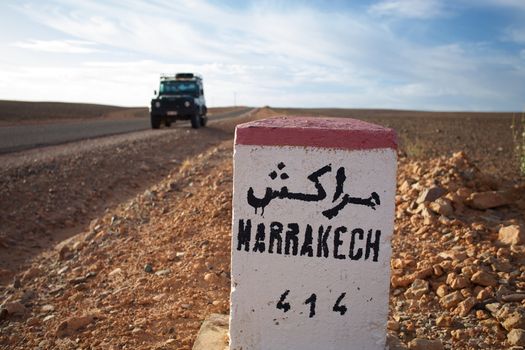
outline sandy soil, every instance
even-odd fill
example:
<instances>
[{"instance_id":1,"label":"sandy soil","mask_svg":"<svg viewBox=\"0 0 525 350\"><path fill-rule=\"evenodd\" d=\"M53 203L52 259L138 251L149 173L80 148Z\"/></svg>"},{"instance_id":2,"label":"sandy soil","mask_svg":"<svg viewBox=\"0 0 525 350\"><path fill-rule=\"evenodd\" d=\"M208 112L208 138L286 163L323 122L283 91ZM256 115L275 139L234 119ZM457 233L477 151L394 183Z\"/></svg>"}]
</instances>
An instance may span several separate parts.
<instances>
[{"instance_id":1,"label":"sandy soil","mask_svg":"<svg viewBox=\"0 0 525 350\"><path fill-rule=\"evenodd\" d=\"M56 148L48 155L27 155L2 162L0 196L0 262L2 282L0 290L0 347L4 349L190 349L203 319L212 312L227 313L229 309L229 267L232 170L232 133L236 123L284 112L262 109L252 116L217 122L204 130L164 130L155 138L86 141L75 149ZM429 338L438 349L509 349L512 343L507 337L515 329L525 328L525 249L523 244L509 245L501 241L498 232L501 227L524 224L525 189L516 178L469 157L468 152L477 148L475 142L483 142L487 132L478 120L478 128L467 129L465 119L451 118L447 122L423 118L409 119L399 129L424 140L423 131L444 128L438 137L417 145L422 154L414 154L404 145L400 153L396 222L393 246L389 339L392 349L423 349L413 344ZM473 145L465 146L468 154L452 153L455 149L453 127L445 129L447 125L463 125L461 137L472 134ZM476 208L471 199L478 193L496 193L500 201L494 207ZM438 199L419 201L421 194L436 185L444 190ZM426 152L445 154L441 157L428 157ZM489 124L487 128L504 130L503 126ZM507 159L497 166L511 165ZM494 162L500 161L494 152Z\"/></svg>"}]
</instances>

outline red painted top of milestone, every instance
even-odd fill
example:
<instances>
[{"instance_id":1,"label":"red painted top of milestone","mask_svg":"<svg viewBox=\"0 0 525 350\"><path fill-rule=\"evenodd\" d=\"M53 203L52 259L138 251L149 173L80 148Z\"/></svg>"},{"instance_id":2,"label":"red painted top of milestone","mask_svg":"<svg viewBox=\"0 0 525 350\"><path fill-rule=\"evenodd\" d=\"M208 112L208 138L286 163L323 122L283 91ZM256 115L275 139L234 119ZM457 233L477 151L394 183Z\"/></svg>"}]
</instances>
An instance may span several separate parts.
<instances>
[{"instance_id":1,"label":"red painted top of milestone","mask_svg":"<svg viewBox=\"0 0 525 350\"><path fill-rule=\"evenodd\" d=\"M298 117L294 116L281 116L273 118L259 120L238 125L236 129L235 143L245 145L288 146L308 146L324 148L350 149L355 150L386 148L397 149L397 142L395 130L359 120L348 118Z\"/></svg>"}]
</instances>

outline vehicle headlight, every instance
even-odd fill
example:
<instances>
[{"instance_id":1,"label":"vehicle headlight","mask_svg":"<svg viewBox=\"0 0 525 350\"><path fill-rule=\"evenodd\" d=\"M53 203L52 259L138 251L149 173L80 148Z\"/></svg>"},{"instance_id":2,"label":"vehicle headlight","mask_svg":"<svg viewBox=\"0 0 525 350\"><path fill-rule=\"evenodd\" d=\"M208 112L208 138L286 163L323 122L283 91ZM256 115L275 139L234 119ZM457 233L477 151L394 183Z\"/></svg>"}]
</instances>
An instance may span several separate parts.
<instances>
[{"instance_id":1,"label":"vehicle headlight","mask_svg":"<svg viewBox=\"0 0 525 350\"><path fill-rule=\"evenodd\" d=\"M191 103L189 101L185 101L184 106L186 107L190 107Z\"/></svg>"},{"instance_id":2,"label":"vehicle headlight","mask_svg":"<svg viewBox=\"0 0 525 350\"><path fill-rule=\"evenodd\" d=\"M155 103L155 107L158 108L161 106L160 102L158 101L156 102Z\"/></svg>"}]
</instances>

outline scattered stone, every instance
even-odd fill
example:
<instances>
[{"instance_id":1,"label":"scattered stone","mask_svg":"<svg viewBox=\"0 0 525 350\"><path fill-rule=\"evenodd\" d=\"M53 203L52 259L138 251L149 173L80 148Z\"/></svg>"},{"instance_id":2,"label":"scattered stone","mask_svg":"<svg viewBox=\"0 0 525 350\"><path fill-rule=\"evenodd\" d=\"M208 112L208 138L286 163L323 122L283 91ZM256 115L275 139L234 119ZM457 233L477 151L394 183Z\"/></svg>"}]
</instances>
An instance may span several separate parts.
<instances>
[{"instance_id":1,"label":"scattered stone","mask_svg":"<svg viewBox=\"0 0 525 350\"><path fill-rule=\"evenodd\" d=\"M524 300L525 300L525 293L513 293L515 294L510 294L502 296L502 300L506 302L520 302Z\"/></svg>"},{"instance_id":2,"label":"scattered stone","mask_svg":"<svg viewBox=\"0 0 525 350\"><path fill-rule=\"evenodd\" d=\"M107 275L110 277L115 275L120 274L123 272L121 268L117 268L113 270Z\"/></svg>"},{"instance_id":3,"label":"scattered stone","mask_svg":"<svg viewBox=\"0 0 525 350\"><path fill-rule=\"evenodd\" d=\"M59 275L61 275L66 272L69 268L70 267L66 265L66 266L63 267L58 270L57 273Z\"/></svg>"},{"instance_id":4,"label":"scattered stone","mask_svg":"<svg viewBox=\"0 0 525 350\"><path fill-rule=\"evenodd\" d=\"M502 323L502 326L508 331L518 328L521 329L525 329L525 310L521 309L519 309L509 314Z\"/></svg>"},{"instance_id":5,"label":"scattered stone","mask_svg":"<svg viewBox=\"0 0 525 350\"><path fill-rule=\"evenodd\" d=\"M521 329L513 329L507 334L507 339L510 345L517 346L525 346L525 330Z\"/></svg>"},{"instance_id":6,"label":"scattered stone","mask_svg":"<svg viewBox=\"0 0 525 350\"><path fill-rule=\"evenodd\" d=\"M451 201L445 198L439 198L432 202L431 202L429 206L432 211L441 215L448 217L452 216L454 211L452 205L451 206Z\"/></svg>"},{"instance_id":7,"label":"scattered stone","mask_svg":"<svg viewBox=\"0 0 525 350\"><path fill-rule=\"evenodd\" d=\"M56 309L55 308L53 305L48 304L43 306L42 305L41 311L45 313L52 312Z\"/></svg>"},{"instance_id":8,"label":"scattered stone","mask_svg":"<svg viewBox=\"0 0 525 350\"><path fill-rule=\"evenodd\" d=\"M399 276L393 275L391 279L391 284L393 288L404 287L406 287L413 283L416 277L413 275Z\"/></svg>"},{"instance_id":9,"label":"scattered stone","mask_svg":"<svg viewBox=\"0 0 525 350\"><path fill-rule=\"evenodd\" d=\"M399 339L399 338L394 335L390 334L387 334L387 338L386 341L387 345L387 349L392 350L406 350L408 349L405 344L402 343Z\"/></svg>"},{"instance_id":10,"label":"scattered stone","mask_svg":"<svg viewBox=\"0 0 525 350\"><path fill-rule=\"evenodd\" d=\"M449 309L457 306L464 299L460 291L456 291L446 295L440 299L440 303L444 308Z\"/></svg>"},{"instance_id":11,"label":"scattered stone","mask_svg":"<svg viewBox=\"0 0 525 350\"><path fill-rule=\"evenodd\" d=\"M144 271L148 273L153 273L153 266L150 264L148 263L144 265Z\"/></svg>"},{"instance_id":12,"label":"scattered stone","mask_svg":"<svg viewBox=\"0 0 525 350\"><path fill-rule=\"evenodd\" d=\"M482 210L499 207L501 206L510 204L511 202L506 193L499 191L489 191L485 192L480 192L471 194L469 198L466 200L466 204L473 208Z\"/></svg>"},{"instance_id":13,"label":"scattered stone","mask_svg":"<svg viewBox=\"0 0 525 350\"><path fill-rule=\"evenodd\" d=\"M462 317L466 317L475 305L476 304L476 300L474 297L470 297L459 303L458 307L455 309L454 313Z\"/></svg>"},{"instance_id":14,"label":"scattered stone","mask_svg":"<svg viewBox=\"0 0 525 350\"><path fill-rule=\"evenodd\" d=\"M155 275L160 276L165 276L171 273L171 269L162 269L164 270L160 270L156 272L155 271Z\"/></svg>"},{"instance_id":15,"label":"scattered stone","mask_svg":"<svg viewBox=\"0 0 525 350\"><path fill-rule=\"evenodd\" d=\"M418 204L426 202L432 202L442 196L447 192L444 188L437 186L433 186L422 191L416 201Z\"/></svg>"},{"instance_id":16,"label":"scattered stone","mask_svg":"<svg viewBox=\"0 0 525 350\"><path fill-rule=\"evenodd\" d=\"M92 323L94 323L99 319L98 315L89 314L87 315L70 317L64 321L59 324L55 333L57 337L61 337L72 336L74 335Z\"/></svg>"},{"instance_id":17,"label":"scattered stone","mask_svg":"<svg viewBox=\"0 0 525 350\"><path fill-rule=\"evenodd\" d=\"M471 278L471 282L486 287L493 286L497 286L498 283L496 277L492 274L482 270L473 274Z\"/></svg>"},{"instance_id":18,"label":"scattered stone","mask_svg":"<svg viewBox=\"0 0 525 350\"><path fill-rule=\"evenodd\" d=\"M55 315L49 315L43 318L43 322L46 322L55 318Z\"/></svg>"},{"instance_id":19,"label":"scattered stone","mask_svg":"<svg viewBox=\"0 0 525 350\"><path fill-rule=\"evenodd\" d=\"M522 226L516 225L512 225L503 227L499 230L498 237L499 241L504 244L511 245L521 245L525 243L525 230Z\"/></svg>"},{"instance_id":20,"label":"scattered stone","mask_svg":"<svg viewBox=\"0 0 525 350\"><path fill-rule=\"evenodd\" d=\"M468 287L470 284L469 280L465 277L461 275L457 275L456 273L448 273L446 283L453 289L462 289Z\"/></svg>"},{"instance_id":21,"label":"scattered stone","mask_svg":"<svg viewBox=\"0 0 525 350\"><path fill-rule=\"evenodd\" d=\"M443 345L441 340L433 340L418 338L412 340L409 344L408 348L411 350L443 350L445 349Z\"/></svg>"},{"instance_id":22,"label":"scattered stone","mask_svg":"<svg viewBox=\"0 0 525 350\"><path fill-rule=\"evenodd\" d=\"M400 329L400 323L397 321L393 320L389 320L387 323L387 328L388 330L397 331Z\"/></svg>"},{"instance_id":23,"label":"scattered stone","mask_svg":"<svg viewBox=\"0 0 525 350\"><path fill-rule=\"evenodd\" d=\"M452 324L452 319L450 316L446 315L440 315L436 320L436 325L439 327L450 327Z\"/></svg>"},{"instance_id":24,"label":"scattered stone","mask_svg":"<svg viewBox=\"0 0 525 350\"><path fill-rule=\"evenodd\" d=\"M143 331L142 328L138 327L136 327L130 332L133 334L141 333Z\"/></svg>"},{"instance_id":25,"label":"scattered stone","mask_svg":"<svg viewBox=\"0 0 525 350\"><path fill-rule=\"evenodd\" d=\"M64 244L59 249L59 256L60 260L69 260L73 255L69 247L70 246L68 246Z\"/></svg>"},{"instance_id":26,"label":"scattered stone","mask_svg":"<svg viewBox=\"0 0 525 350\"><path fill-rule=\"evenodd\" d=\"M405 297L409 299L418 299L429 292L429 285L428 281L423 280L419 279L415 279L410 288L405 292Z\"/></svg>"},{"instance_id":27,"label":"scattered stone","mask_svg":"<svg viewBox=\"0 0 525 350\"><path fill-rule=\"evenodd\" d=\"M216 281L217 281L218 278L216 274L214 273L206 273L204 276L204 280L207 282L212 283Z\"/></svg>"}]
</instances>

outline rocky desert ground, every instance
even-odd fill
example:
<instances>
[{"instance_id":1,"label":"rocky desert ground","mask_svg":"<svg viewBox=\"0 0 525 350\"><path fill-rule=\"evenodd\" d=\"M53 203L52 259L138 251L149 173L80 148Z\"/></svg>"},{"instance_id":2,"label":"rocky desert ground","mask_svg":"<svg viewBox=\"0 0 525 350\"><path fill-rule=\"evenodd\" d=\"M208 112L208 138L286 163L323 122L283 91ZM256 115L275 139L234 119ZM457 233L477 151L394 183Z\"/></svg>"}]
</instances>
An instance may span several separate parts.
<instances>
[{"instance_id":1,"label":"rocky desert ground","mask_svg":"<svg viewBox=\"0 0 525 350\"><path fill-rule=\"evenodd\" d=\"M390 349L525 349L525 187L512 154L511 114L463 114L381 111L319 110L277 110L264 107L242 117L218 121L203 129L180 128L160 131L153 137L140 133L93 140L0 156L0 349L191 349L202 320L212 313L229 313L230 241L232 174L232 137L235 124L281 114L306 114L360 117L397 129L400 141L392 267L388 339Z\"/></svg>"}]
</instances>

